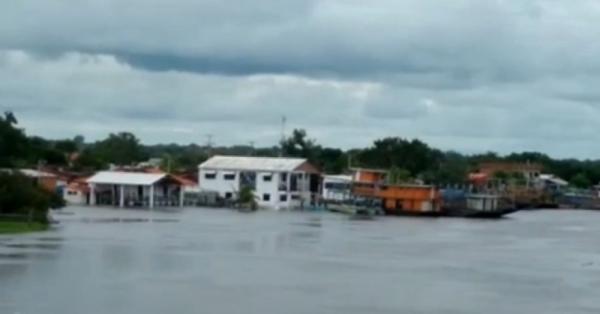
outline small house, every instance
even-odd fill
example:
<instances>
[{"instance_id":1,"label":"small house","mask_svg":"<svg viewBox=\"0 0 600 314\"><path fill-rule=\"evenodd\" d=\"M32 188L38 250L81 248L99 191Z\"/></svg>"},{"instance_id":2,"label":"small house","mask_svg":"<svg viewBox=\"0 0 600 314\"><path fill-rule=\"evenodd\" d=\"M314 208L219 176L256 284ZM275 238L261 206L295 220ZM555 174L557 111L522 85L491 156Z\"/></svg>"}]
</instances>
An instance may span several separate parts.
<instances>
[{"instance_id":1,"label":"small house","mask_svg":"<svg viewBox=\"0 0 600 314\"><path fill-rule=\"evenodd\" d=\"M90 205L105 205L123 207L136 207L153 208L157 206L163 207L174 206L182 206L184 193L180 181L165 173L144 173L112 171L103 171L98 173L86 180L89 185L90 201Z\"/></svg>"},{"instance_id":2,"label":"small house","mask_svg":"<svg viewBox=\"0 0 600 314\"><path fill-rule=\"evenodd\" d=\"M63 198L68 205L85 205L89 203L89 194L90 190L88 184L85 179L76 179L67 185L63 190Z\"/></svg>"}]
</instances>

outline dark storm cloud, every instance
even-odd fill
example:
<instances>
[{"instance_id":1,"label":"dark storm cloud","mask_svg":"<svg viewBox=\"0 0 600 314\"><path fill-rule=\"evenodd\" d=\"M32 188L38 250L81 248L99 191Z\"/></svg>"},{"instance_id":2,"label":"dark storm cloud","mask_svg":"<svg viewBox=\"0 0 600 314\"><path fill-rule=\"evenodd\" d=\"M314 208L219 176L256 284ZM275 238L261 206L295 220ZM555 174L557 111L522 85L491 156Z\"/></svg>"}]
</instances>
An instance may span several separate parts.
<instances>
[{"instance_id":1,"label":"dark storm cloud","mask_svg":"<svg viewBox=\"0 0 600 314\"><path fill-rule=\"evenodd\" d=\"M320 57L292 60L288 59L262 58L249 59L243 56L225 57L220 56L200 57L186 57L167 55L133 54L116 52L115 55L119 56L122 60L134 66L155 71L167 71L171 70L230 75L275 74L284 74L295 73L315 77L329 76L353 78L364 76L366 71L371 75L394 72L409 73L428 73L437 71L434 67L421 66L408 62L404 64L397 62L393 64L384 61L370 60L361 56L351 56L332 53L331 57L323 58L329 52L323 52ZM469 79L468 73L454 73L462 79Z\"/></svg>"},{"instance_id":2,"label":"dark storm cloud","mask_svg":"<svg viewBox=\"0 0 600 314\"><path fill-rule=\"evenodd\" d=\"M207 133L214 133L222 143L244 143L250 140L269 145L279 140L281 115L288 116L288 128L305 127L322 143L350 147L367 145L376 137L395 135L420 137L440 147L469 151L538 149L561 156L600 156L595 133L600 115L600 96L595 89L600 82L599 3L592 0L570 1L546 0L382 0L369 2L360 0L165 1L153 0L102 0L46 2L23 0L4 3L0 15L0 102L20 114L30 132L58 137L82 133L93 138L123 128L131 129L150 142L196 142Z\"/></svg>"}]
</instances>

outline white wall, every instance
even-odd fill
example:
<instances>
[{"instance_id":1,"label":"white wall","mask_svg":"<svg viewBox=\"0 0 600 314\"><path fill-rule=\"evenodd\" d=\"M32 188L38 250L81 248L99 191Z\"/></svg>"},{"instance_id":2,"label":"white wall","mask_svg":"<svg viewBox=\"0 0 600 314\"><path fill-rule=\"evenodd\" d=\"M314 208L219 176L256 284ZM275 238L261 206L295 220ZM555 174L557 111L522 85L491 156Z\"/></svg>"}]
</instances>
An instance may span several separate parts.
<instances>
[{"instance_id":1,"label":"white wall","mask_svg":"<svg viewBox=\"0 0 600 314\"><path fill-rule=\"evenodd\" d=\"M71 190L66 187L63 191L63 198L68 205L85 205L87 202L86 195L80 191L78 190Z\"/></svg>"},{"instance_id":2,"label":"white wall","mask_svg":"<svg viewBox=\"0 0 600 314\"><path fill-rule=\"evenodd\" d=\"M267 172L258 172L256 180L256 189L255 194L257 197L259 206L268 208L277 209L281 206L285 206L285 204L279 202L279 194L278 187L279 177L279 173ZM268 201L263 200L264 194L270 194L270 200ZM264 178L266 176L271 176L272 178L270 182L265 181Z\"/></svg>"},{"instance_id":3,"label":"white wall","mask_svg":"<svg viewBox=\"0 0 600 314\"><path fill-rule=\"evenodd\" d=\"M287 209L301 206L302 200L292 200L292 194L300 195L304 199L304 203L308 204L306 197L306 193L302 193L304 186L302 182L298 182L300 191L296 193L289 193L290 186L289 182L291 173L287 173L287 185L288 191L279 191L279 185L281 177L281 172L270 172L258 171L256 174L256 186L255 195L259 206L264 208L275 209ZM207 180L205 175L215 173L214 170L199 169L199 186L201 191L213 191L218 193L220 197L225 198L227 193L230 193L234 199L239 189L240 179L240 171L216 171L216 178ZM235 173L235 180L224 180L224 174ZM270 182L263 180L268 175L273 176ZM286 195L286 201L280 201L281 195ZM264 200L265 193L270 196L269 200Z\"/></svg>"},{"instance_id":4,"label":"white wall","mask_svg":"<svg viewBox=\"0 0 600 314\"><path fill-rule=\"evenodd\" d=\"M337 201L342 201L347 200L351 198L350 191L350 186L347 190L343 191L337 189L329 189L327 186L330 184L343 184L350 185L352 182L352 176L323 176L323 181L322 196L324 200Z\"/></svg>"},{"instance_id":5,"label":"white wall","mask_svg":"<svg viewBox=\"0 0 600 314\"><path fill-rule=\"evenodd\" d=\"M205 191L211 191L218 192L221 197L225 198L227 193L231 193L233 199L235 197L235 193L237 193L239 188L239 172L225 171L217 171L200 169L199 174L199 184L200 190ZM223 175L231 173L235 173L235 180L225 180ZM205 174L211 174L216 172L216 177L213 179L207 179Z\"/></svg>"}]
</instances>

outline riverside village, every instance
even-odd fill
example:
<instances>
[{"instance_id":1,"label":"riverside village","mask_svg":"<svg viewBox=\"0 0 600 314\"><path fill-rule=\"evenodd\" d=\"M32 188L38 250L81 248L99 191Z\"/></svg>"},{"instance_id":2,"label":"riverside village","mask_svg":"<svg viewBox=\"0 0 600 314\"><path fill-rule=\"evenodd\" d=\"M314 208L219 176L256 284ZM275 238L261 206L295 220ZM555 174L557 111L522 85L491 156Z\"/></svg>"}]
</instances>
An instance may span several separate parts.
<instances>
[{"instance_id":1,"label":"riverside village","mask_svg":"<svg viewBox=\"0 0 600 314\"><path fill-rule=\"evenodd\" d=\"M60 168L19 169L15 171L29 178L36 184L64 199L66 205L149 210L159 210L171 208L227 208L249 212L259 210L286 211L330 211L349 215L354 218L372 219L377 216L414 216L435 217L448 216L472 218L501 218L521 210L546 209L600 209L600 185L586 190L574 188L566 181L551 173L545 173L543 165L527 162L482 162L472 169L462 184L431 185L416 179L400 180L394 169L378 169L350 167L341 173L324 173L305 158L238 156L215 155L198 165L195 172L169 173L160 169L161 160L155 159L132 165L111 165L109 169L87 174L65 171Z\"/></svg>"}]
</instances>

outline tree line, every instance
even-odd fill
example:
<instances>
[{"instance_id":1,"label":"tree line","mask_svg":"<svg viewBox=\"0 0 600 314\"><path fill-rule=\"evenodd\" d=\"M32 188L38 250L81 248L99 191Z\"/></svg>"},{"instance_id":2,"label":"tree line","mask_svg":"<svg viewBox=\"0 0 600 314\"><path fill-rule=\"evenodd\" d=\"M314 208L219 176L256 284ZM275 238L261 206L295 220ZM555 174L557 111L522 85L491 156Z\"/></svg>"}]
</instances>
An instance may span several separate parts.
<instances>
[{"instance_id":1,"label":"tree line","mask_svg":"<svg viewBox=\"0 0 600 314\"><path fill-rule=\"evenodd\" d=\"M54 157L62 155L60 150L45 149L45 140L35 137L27 137L22 129L17 128L18 121L12 112L7 112L0 119L0 221L12 220L47 223L47 213L50 208L62 207L64 203L61 197L38 186L36 180L25 176L12 168L26 167L37 163L40 158L46 158L52 162L57 161Z\"/></svg>"},{"instance_id":2,"label":"tree line","mask_svg":"<svg viewBox=\"0 0 600 314\"><path fill-rule=\"evenodd\" d=\"M544 171L558 176L568 181L575 186L585 188L600 183L600 160L555 159L545 154L537 152L523 152L502 156L492 152L481 154L468 155L452 151L445 151L432 147L417 139L406 139L398 137L388 137L375 140L371 146L358 149L344 150L337 148L323 146L309 136L305 130L296 129L277 146L257 148L247 145L242 145L223 147L209 147L195 144L183 145L176 144L144 145L134 134L127 132L111 133L104 139L93 142L86 142L83 136L76 136L72 139L52 140L26 135L22 129L17 128L18 121L12 113L6 113L0 124L0 167L34 166L42 162L49 165L59 166L75 171L94 171L107 168L109 164L130 165L153 158L160 158L162 169L178 172L196 172L198 164L215 154L251 156L285 156L306 158L327 173L342 173L349 168L356 167L384 169L393 169L394 177L419 179L427 183L436 184L447 184L464 183L470 171L475 170L480 162L501 161L538 163L544 167Z\"/></svg>"}]
</instances>

